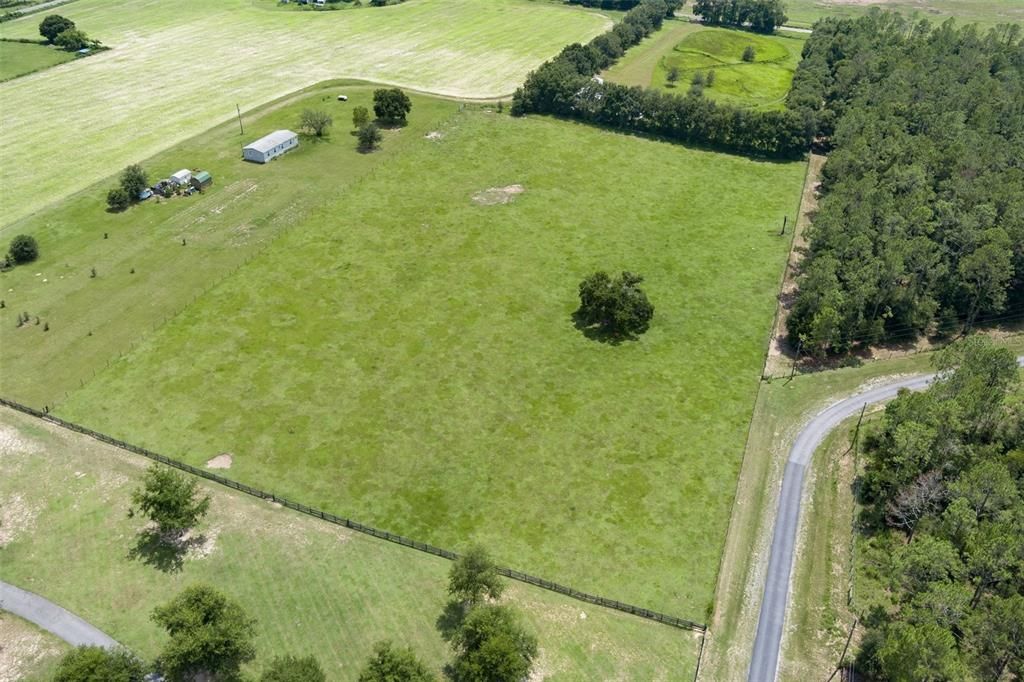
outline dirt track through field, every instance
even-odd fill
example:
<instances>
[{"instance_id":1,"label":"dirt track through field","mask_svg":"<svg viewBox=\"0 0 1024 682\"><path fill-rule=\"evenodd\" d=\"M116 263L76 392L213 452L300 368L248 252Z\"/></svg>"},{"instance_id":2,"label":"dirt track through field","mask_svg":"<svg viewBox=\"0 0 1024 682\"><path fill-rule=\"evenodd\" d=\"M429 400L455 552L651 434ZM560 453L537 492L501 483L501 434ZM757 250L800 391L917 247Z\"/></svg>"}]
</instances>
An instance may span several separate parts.
<instances>
[{"instance_id":1,"label":"dirt track through field","mask_svg":"<svg viewBox=\"0 0 1024 682\"><path fill-rule=\"evenodd\" d=\"M78 0L61 11L113 49L0 84L0 217L4 226L108 175L234 116L236 103L243 111L321 81L336 78L359 78L458 97L508 96L532 68L574 40L586 40L609 27L609 19L595 13L520 0L415 0L399 6L331 12L297 12L266 9L241 0L181 4L142 0L127 4L96 0ZM0 37L38 37L35 17L29 16L0 26Z\"/></svg>"}]
</instances>

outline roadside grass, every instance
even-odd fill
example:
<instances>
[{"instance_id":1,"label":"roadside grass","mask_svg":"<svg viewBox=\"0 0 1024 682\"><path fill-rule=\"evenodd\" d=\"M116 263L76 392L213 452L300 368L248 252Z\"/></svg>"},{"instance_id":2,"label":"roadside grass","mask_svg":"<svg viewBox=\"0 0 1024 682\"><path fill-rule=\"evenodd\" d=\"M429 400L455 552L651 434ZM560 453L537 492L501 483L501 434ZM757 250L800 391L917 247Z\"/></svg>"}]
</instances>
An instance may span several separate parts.
<instances>
[{"instance_id":1,"label":"roadside grass","mask_svg":"<svg viewBox=\"0 0 1024 682\"><path fill-rule=\"evenodd\" d=\"M1001 23L1024 23L1024 4L1007 0L874 0L870 3L856 0L788 0L785 5L790 25L809 28L816 20L826 15L855 16L863 15L872 7L877 6L883 9L902 11L906 15L927 19L933 23L940 23L951 16L961 23L977 23L986 28Z\"/></svg>"},{"instance_id":2,"label":"roadside grass","mask_svg":"<svg viewBox=\"0 0 1024 682\"><path fill-rule=\"evenodd\" d=\"M81 616L149 660L157 654L166 636L148 619L153 608L187 586L203 581L238 599L257 620L257 659L248 669L255 674L275 654L316 655L331 680L354 680L376 641L390 639L413 648L437 673L451 656L435 625L445 603L449 562L359 534L202 481L213 499L210 512L198 530L203 541L186 554L179 568L157 568L153 555L130 556L143 520L127 518L130 497L149 461L5 408L0 413L0 497L18 523L6 529L14 538L1 549L5 580L38 593ZM507 600L520 608L540 641L541 653L535 669L551 680L627 679L633 680L686 679L693 674L698 643L694 634L585 604L517 583L509 583Z\"/></svg>"},{"instance_id":3,"label":"roadside grass","mask_svg":"<svg viewBox=\"0 0 1024 682\"><path fill-rule=\"evenodd\" d=\"M0 167L0 224L5 226L104 178L129 163L153 155L233 117L237 103L244 111L325 80L344 77L359 78L452 96L488 98L509 95L529 71L573 41L586 41L610 27L610 20L596 13L527 0L432 0L389 7L335 12L277 12L254 6L251 0L223 0L191 3L147 2L118 3L107 0L79 0L60 7L60 12L112 49L62 67L0 84L0 148L4 149L4 162ZM37 38L40 16L33 15L0 24L0 38Z\"/></svg>"},{"instance_id":4,"label":"roadside grass","mask_svg":"<svg viewBox=\"0 0 1024 682\"><path fill-rule=\"evenodd\" d=\"M0 81L5 81L42 70L75 59L75 55L66 51L54 48L46 45L8 41L0 41Z\"/></svg>"},{"instance_id":5,"label":"roadside grass","mask_svg":"<svg viewBox=\"0 0 1024 682\"><path fill-rule=\"evenodd\" d=\"M716 594L716 605L701 669L701 680L745 680L750 660L765 577L782 473L791 446L800 429L815 414L835 400L847 396L862 386L898 375L930 372L932 353L921 353L900 358L870 362L860 366L797 376L791 381L777 379L761 384L749 433ZM787 617L802 623L828 623L798 612L803 608L820 609L826 595L841 586L842 577L835 576L826 584L819 577L807 578L819 584L803 594L818 595L809 602L795 602L797 611L790 610ZM798 551L794 575L802 575L802 561L822 563L821 571L835 566L809 551ZM820 657L822 652L813 650L817 635L797 634L798 649ZM1018 354L1024 351L1024 334L1002 338L1001 342ZM808 542L820 543L819 530L808 525L802 536ZM836 521L833 539L842 534L844 528ZM818 481L824 474L817 470L811 474ZM785 648L781 660L789 660L790 654ZM787 625L787 638L793 634L792 625ZM802 518L813 524L805 509Z\"/></svg>"},{"instance_id":6,"label":"roadside grass","mask_svg":"<svg viewBox=\"0 0 1024 682\"><path fill-rule=\"evenodd\" d=\"M0 671L0 680L7 682L42 682L51 680L59 659L68 649L68 645L59 639L39 629L35 625L4 611L0 611Z\"/></svg>"},{"instance_id":7,"label":"roadside grass","mask_svg":"<svg viewBox=\"0 0 1024 682\"><path fill-rule=\"evenodd\" d=\"M713 28L707 28L688 34L658 61L651 82L656 87L683 94L687 91L694 76L698 72L705 76L713 69L715 76L714 84L703 88L703 95L724 104L765 109L781 109L792 82L794 72L801 57L805 36L787 35L765 36L743 31ZM744 62L741 55L748 46L754 47L756 56L753 62ZM680 78L674 86L666 80L672 67L679 69Z\"/></svg>"},{"instance_id":8,"label":"roadside grass","mask_svg":"<svg viewBox=\"0 0 1024 682\"><path fill-rule=\"evenodd\" d=\"M408 128L386 132L381 150L369 155L357 152L350 114L356 105L372 109L372 85L335 82L294 95L243 118L246 135L240 135L238 120L230 121L149 160L140 159L154 183L181 168L210 170L215 183L201 195L149 200L118 214L106 212L106 191L118 181L112 177L77 194L58 205L11 225L3 245L16 233L32 234L40 244L41 259L0 275L0 359L6 371L0 372L0 394L38 407L51 406L180 311L205 290L269 246L274 239L338 197L382 163L401 153L457 111L458 103L415 95ZM296 128L304 108L323 109L335 118L330 138L318 140L303 136L297 149L265 166L242 161L241 146L277 128ZM33 318L31 324L18 328L15 317L26 312ZM349 95L348 103L335 99L342 92Z\"/></svg>"},{"instance_id":9,"label":"roadside grass","mask_svg":"<svg viewBox=\"0 0 1024 682\"><path fill-rule=\"evenodd\" d=\"M385 160L342 194L321 205L268 248L105 369L97 353L98 376L56 404L61 416L198 465L225 450L235 455L232 477L338 514L454 550L481 540L506 564L568 585L699 621L710 606L743 443L788 242L776 236L781 215L793 212L806 165L768 162L692 149L544 118L513 119L482 107L467 107L438 126L436 140L403 129L409 147ZM616 346L591 340L573 326L578 282L596 269L639 271L657 311L652 328L641 340ZM507 204L481 205L475 194L518 184L526 191ZM36 395L67 382L48 368L20 386ZM83 275L61 286L66 295L98 283ZM111 316L104 335L116 339L130 322ZM38 330L16 330L10 305L0 325L30 336ZM660 178L664 181L623 183L623 177ZM717 200L724 186L736 200Z\"/></svg>"}]
</instances>

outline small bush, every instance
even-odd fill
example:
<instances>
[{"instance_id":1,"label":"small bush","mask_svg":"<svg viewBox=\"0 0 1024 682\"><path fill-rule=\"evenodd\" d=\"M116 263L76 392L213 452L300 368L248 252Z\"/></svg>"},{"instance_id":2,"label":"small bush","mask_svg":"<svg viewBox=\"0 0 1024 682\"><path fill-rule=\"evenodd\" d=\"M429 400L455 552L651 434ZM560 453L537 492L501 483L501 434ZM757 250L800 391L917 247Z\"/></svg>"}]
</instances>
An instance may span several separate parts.
<instances>
[{"instance_id":1,"label":"small bush","mask_svg":"<svg viewBox=\"0 0 1024 682\"><path fill-rule=\"evenodd\" d=\"M368 152L374 150L379 144L383 137L379 127L376 123L371 122L360 128L357 134L358 144L359 151Z\"/></svg>"},{"instance_id":2,"label":"small bush","mask_svg":"<svg viewBox=\"0 0 1024 682\"><path fill-rule=\"evenodd\" d=\"M37 259L39 254L38 244L32 236L26 235L17 235L12 239L9 249L9 255L15 264L21 264L31 262Z\"/></svg>"},{"instance_id":3,"label":"small bush","mask_svg":"<svg viewBox=\"0 0 1024 682\"><path fill-rule=\"evenodd\" d=\"M698 71L693 74L691 82L692 85L698 85L703 86L705 81L703 73Z\"/></svg>"},{"instance_id":4,"label":"small bush","mask_svg":"<svg viewBox=\"0 0 1024 682\"><path fill-rule=\"evenodd\" d=\"M73 649L63 656L52 679L56 682L79 682L95 680L102 680L106 682L142 682L145 675L145 669L141 661L130 652L123 649L108 649L97 646L81 646Z\"/></svg>"},{"instance_id":5,"label":"small bush","mask_svg":"<svg viewBox=\"0 0 1024 682\"><path fill-rule=\"evenodd\" d=\"M754 62L756 58L756 52L754 46L748 45L744 50L742 54L742 60L745 62Z\"/></svg>"},{"instance_id":6,"label":"small bush","mask_svg":"<svg viewBox=\"0 0 1024 682\"><path fill-rule=\"evenodd\" d=\"M356 130L359 130L369 123L369 110L363 106L358 106L353 109L352 115L353 125Z\"/></svg>"},{"instance_id":7,"label":"small bush","mask_svg":"<svg viewBox=\"0 0 1024 682\"><path fill-rule=\"evenodd\" d=\"M705 80L705 86L709 88L713 86L715 82L716 78L716 72L712 69L707 72Z\"/></svg>"},{"instance_id":8,"label":"small bush","mask_svg":"<svg viewBox=\"0 0 1024 682\"><path fill-rule=\"evenodd\" d=\"M121 187L110 189L107 195L107 202L108 208L112 211L118 212L126 210L131 205L131 196Z\"/></svg>"}]
</instances>

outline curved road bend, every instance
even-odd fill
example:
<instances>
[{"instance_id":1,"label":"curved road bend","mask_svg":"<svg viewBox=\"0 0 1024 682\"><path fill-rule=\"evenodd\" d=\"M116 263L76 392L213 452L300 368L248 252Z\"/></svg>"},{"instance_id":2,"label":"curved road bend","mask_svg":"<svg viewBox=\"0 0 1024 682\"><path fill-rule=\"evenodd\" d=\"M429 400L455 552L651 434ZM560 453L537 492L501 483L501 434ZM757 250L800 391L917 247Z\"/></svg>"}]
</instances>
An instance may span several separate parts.
<instances>
[{"instance_id":1,"label":"curved road bend","mask_svg":"<svg viewBox=\"0 0 1024 682\"><path fill-rule=\"evenodd\" d=\"M118 642L74 614L42 597L0 581L0 610L11 613L38 626L74 646L91 645L113 648L119 646Z\"/></svg>"},{"instance_id":2,"label":"curved road bend","mask_svg":"<svg viewBox=\"0 0 1024 682\"><path fill-rule=\"evenodd\" d=\"M776 681L787 604L805 473L814 453L829 433L843 421L857 414L864 406L892 399L900 389L920 390L926 388L934 378L934 373L894 381L851 396L828 407L818 414L802 429L790 451L785 470L775 523L767 574L758 622L753 654L747 678L749 682L772 682ZM1024 366L1024 355L1018 358L1018 365Z\"/></svg>"}]
</instances>

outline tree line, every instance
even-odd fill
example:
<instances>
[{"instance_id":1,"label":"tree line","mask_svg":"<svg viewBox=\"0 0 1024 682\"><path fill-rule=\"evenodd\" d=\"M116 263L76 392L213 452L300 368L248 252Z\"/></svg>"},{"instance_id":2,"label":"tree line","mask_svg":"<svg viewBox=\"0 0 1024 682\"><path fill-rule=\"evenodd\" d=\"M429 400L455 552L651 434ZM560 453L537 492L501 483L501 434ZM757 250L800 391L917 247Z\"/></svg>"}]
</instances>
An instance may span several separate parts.
<instances>
[{"instance_id":1,"label":"tree line","mask_svg":"<svg viewBox=\"0 0 1024 682\"><path fill-rule=\"evenodd\" d=\"M787 324L790 344L817 355L847 351L860 344L911 338L921 334L948 334L1016 314L1024 303L1024 90L1024 43L1020 26L1002 26L983 33L974 26L956 27L951 20L937 27L876 10L857 20L830 18L819 21L805 47L787 104L831 152L823 173L820 208L811 227L796 299Z\"/></svg>"},{"instance_id":2,"label":"tree line","mask_svg":"<svg viewBox=\"0 0 1024 682\"><path fill-rule=\"evenodd\" d=\"M857 673L876 680L983 680L1022 679L1024 672L1024 389L1013 353L975 335L938 353L936 365L941 378L923 393L904 392L887 406L881 424L865 438L867 462L861 481L864 571L881 585L865 618L868 630L858 656Z\"/></svg>"},{"instance_id":3,"label":"tree line","mask_svg":"<svg viewBox=\"0 0 1024 682\"><path fill-rule=\"evenodd\" d=\"M612 30L595 38L588 45L572 44L529 75L524 85L515 92L511 112L515 115L546 113L689 143L705 144L723 149L772 157L797 158L804 154L811 141L804 117L793 111L755 111L718 104L694 93L681 97L656 90L605 82L593 76L616 62L627 50L661 27L664 20L683 4L677 0L668 3L664 0L641 0Z\"/></svg>"},{"instance_id":4,"label":"tree line","mask_svg":"<svg viewBox=\"0 0 1024 682\"><path fill-rule=\"evenodd\" d=\"M693 12L707 24L732 26L741 28L749 26L753 31L769 34L788 20L783 3L779 0L695 0Z\"/></svg>"}]
</instances>

